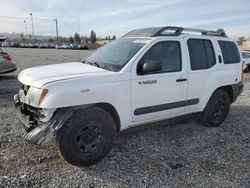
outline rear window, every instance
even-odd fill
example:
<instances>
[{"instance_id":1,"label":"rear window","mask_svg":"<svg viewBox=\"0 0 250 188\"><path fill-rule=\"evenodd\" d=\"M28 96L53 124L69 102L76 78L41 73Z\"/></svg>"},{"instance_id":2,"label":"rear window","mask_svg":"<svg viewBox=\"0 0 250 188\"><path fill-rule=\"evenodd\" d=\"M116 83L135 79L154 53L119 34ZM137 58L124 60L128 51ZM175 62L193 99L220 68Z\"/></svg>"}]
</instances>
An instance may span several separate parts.
<instances>
[{"instance_id":1,"label":"rear window","mask_svg":"<svg viewBox=\"0 0 250 188\"><path fill-rule=\"evenodd\" d=\"M197 70L208 69L214 65L216 64L215 56L214 51L212 44L210 40L202 39L189 39L188 42L189 56L190 54L191 69L193 70Z\"/></svg>"},{"instance_id":2,"label":"rear window","mask_svg":"<svg viewBox=\"0 0 250 188\"><path fill-rule=\"evenodd\" d=\"M221 49L223 58L224 64L229 64L240 63L240 55L237 47L235 43L230 41L218 41L220 48Z\"/></svg>"}]
</instances>

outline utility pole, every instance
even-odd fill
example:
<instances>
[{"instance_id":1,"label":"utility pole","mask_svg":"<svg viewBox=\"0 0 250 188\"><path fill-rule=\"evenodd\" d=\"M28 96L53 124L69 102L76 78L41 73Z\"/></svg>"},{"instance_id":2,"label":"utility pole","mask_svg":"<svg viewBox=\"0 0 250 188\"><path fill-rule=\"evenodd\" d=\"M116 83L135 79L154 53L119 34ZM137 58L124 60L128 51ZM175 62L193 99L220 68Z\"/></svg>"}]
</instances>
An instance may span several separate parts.
<instances>
[{"instance_id":1,"label":"utility pole","mask_svg":"<svg viewBox=\"0 0 250 188\"><path fill-rule=\"evenodd\" d=\"M56 31L57 43L57 45L59 41L58 34L58 22L56 18L55 20L56 26Z\"/></svg>"},{"instance_id":2,"label":"utility pole","mask_svg":"<svg viewBox=\"0 0 250 188\"><path fill-rule=\"evenodd\" d=\"M26 20L24 20L25 32L25 38L28 39L27 30Z\"/></svg>"},{"instance_id":3,"label":"utility pole","mask_svg":"<svg viewBox=\"0 0 250 188\"><path fill-rule=\"evenodd\" d=\"M32 13L30 13L31 18L32 30L32 34L34 38L34 29L33 20Z\"/></svg>"}]
</instances>

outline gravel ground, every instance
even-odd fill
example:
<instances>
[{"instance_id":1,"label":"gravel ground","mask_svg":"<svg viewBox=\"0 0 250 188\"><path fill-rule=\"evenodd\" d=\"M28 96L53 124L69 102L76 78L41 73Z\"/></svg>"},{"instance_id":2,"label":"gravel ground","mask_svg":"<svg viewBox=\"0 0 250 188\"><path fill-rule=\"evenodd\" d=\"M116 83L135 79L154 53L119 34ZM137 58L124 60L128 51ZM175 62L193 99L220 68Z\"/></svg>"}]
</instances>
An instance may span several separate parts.
<instances>
[{"instance_id":1,"label":"gravel ground","mask_svg":"<svg viewBox=\"0 0 250 188\"><path fill-rule=\"evenodd\" d=\"M110 153L100 162L89 167L80 168L69 165L61 158L54 140L40 147L30 144L21 137L24 133L16 116L12 101L13 95L17 92L19 85L15 77L22 69L38 65L71 61L77 61L77 51L34 49L4 49L14 57L19 69L14 73L0 76L0 187L250 187L250 74L245 74L245 88L243 93L231 107L228 117L224 123L218 128L204 128L197 122L195 117L188 116L129 129L121 133L118 137L115 145ZM80 60L90 52L88 51L79 51Z\"/></svg>"}]
</instances>

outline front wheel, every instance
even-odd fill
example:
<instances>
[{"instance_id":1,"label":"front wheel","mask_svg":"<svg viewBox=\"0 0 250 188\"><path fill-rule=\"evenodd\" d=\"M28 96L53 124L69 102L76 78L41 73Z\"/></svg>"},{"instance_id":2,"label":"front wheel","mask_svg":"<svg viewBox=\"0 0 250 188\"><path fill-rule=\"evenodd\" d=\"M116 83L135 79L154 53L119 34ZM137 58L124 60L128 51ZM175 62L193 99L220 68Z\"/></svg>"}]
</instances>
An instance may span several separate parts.
<instances>
[{"instance_id":1,"label":"front wheel","mask_svg":"<svg viewBox=\"0 0 250 188\"><path fill-rule=\"evenodd\" d=\"M57 139L59 146L60 153L67 162L73 165L80 166L87 166L97 162L104 158L111 149L114 143L116 135L116 128L114 120L108 112L100 108L94 107L89 108L77 111L75 113L70 119L59 131L57 135Z\"/></svg>"},{"instance_id":2,"label":"front wheel","mask_svg":"<svg viewBox=\"0 0 250 188\"><path fill-rule=\"evenodd\" d=\"M201 117L201 121L204 126L211 127L216 127L223 123L227 116L230 106L230 100L229 96L224 90L220 89L219 89L215 91L208 102L207 106L206 107L202 113Z\"/></svg>"}]
</instances>

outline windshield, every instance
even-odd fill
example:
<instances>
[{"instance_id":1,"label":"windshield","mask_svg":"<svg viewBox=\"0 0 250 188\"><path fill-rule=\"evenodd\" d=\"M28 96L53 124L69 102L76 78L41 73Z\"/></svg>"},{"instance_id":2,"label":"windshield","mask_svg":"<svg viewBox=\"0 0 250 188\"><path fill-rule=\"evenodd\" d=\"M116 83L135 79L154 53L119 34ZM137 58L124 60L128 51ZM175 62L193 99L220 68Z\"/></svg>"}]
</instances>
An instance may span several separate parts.
<instances>
[{"instance_id":1,"label":"windshield","mask_svg":"<svg viewBox=\"0 0 250 188\"><path fill-rule=\"evenodd\" d=\"M101 68L106 68L113 71L120 71L129 61L149 40L143 39L118 39L106 45L98 50L90 56L84 61L84 63L88 63L92 65L97 66Z\"/></svg>"}]
</instances>

